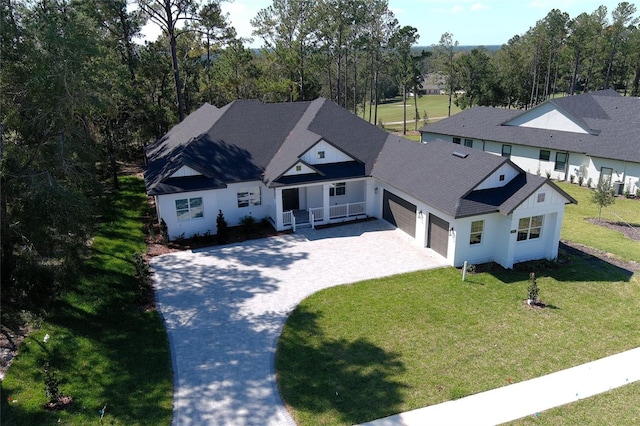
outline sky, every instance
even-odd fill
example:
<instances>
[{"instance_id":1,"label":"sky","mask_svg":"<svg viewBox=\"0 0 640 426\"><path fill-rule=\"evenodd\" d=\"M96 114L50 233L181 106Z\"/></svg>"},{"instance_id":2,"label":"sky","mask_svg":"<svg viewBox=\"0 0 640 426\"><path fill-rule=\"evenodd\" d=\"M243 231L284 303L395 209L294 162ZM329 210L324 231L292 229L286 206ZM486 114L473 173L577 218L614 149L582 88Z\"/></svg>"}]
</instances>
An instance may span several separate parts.
<instances>
[{"instance_id":1,"label":"sky","mask_svg":"<svg viewBox=\"0 0 640 426\"><path fill-rule=\"evenodd\" d=\"M595 1L591 0L388 0L389 9L393 12L401 26L412 26L417 28L420 38L416 44L426 46L438 43L442 34L449 32L453 34L453 40L458 41L460 45L502 45L515 35L522 35L539 20L543 19L554 7L574 18L583 12L591 13L601 5L605 5L610 13L620 1L602 0ZM251 26L249 21L262 9L268 7L272 0L235 0L231 3L223 3L222 8L224 12L229 13L229 21L236 29L240 37L251 38ZM260 47L262 40L255 37L253 43L247 44L251 47Z\"/></svg>"},{"instance_id":2,"label":"sky","mask_svg":"<svg viewBox=\"0 0 640 426\"><path fill-rule=\"evenodd\" d=\"M521 35L543 18L554 8L569 14L569 18L574 18L583 12L591 13L601 5L605 5L610 13L618 4L619 0L441 0L388 0L389 9L393 12L401 26L412 26L417 28L420 36L417 45L428 46L438 43L442 34L446 32L453 34L453 40L458 41L459 45L501 45L506 43L515 35ZM229 14L229 22L236 30L239 36L245 38L252 38L250 21L261 10L272 4L272 0L235 0L221 3L223 12ZM253 43L244 43L248 47L261 48L262 42L261 38L254 38ZM150 34L149 37L155 39L158 34L147 28L144 33Z\"/></svg>"}]
</instances>

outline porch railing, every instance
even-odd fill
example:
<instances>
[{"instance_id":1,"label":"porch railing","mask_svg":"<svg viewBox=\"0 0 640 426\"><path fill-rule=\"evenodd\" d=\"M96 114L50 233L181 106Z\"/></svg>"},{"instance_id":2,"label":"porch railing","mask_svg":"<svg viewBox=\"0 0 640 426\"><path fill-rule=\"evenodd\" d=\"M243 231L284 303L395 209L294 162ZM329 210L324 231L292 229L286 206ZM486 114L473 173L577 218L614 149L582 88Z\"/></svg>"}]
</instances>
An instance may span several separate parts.
<instances>
[{"instance_id":1,"label":"porch railing","mask_svg":"<svg viewBox=\"0 0 640 426\"><path fill-rule=\"evenodd\" d=\"M312 224L315 222L320 222L324 220L324 211L323 207L319 207L317 208L310 208L308 209L309 213L309 220Z\"/></svg>"},{"instance_id":2,"label":"porch railing","mask_svg":"<svg viewBox=\"0 0 640 426\"><path fill-rule=\"evenodd\" d=\"M295 216L292 210L290 211L284 211L283 214L283 226L291 226L293 231L295 232L296 226L295 220Z\"/></svg>"},{"instance_id":3,"label":"porch railing","mask_svg":"<svg viewBox=\"0 0 640 426\"><path fill-rule=\"evenodd\" d=\"M365 213L366 209L366 202L359 202L357 203L350 203L339 205L330 206L330 220L336 218L356 216Z\"/></svg>"}]
</instances>

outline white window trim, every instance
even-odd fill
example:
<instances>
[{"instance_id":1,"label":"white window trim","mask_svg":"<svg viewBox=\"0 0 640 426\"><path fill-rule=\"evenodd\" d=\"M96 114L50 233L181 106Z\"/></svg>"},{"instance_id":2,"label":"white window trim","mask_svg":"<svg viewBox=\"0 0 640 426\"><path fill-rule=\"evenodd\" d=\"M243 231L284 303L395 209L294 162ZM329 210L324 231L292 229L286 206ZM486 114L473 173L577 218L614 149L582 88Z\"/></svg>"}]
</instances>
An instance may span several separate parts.
<instances>
[{"instance_id":1,"label":"white window trim","mask_svg":"<svg viewBox=\"0 0 640 426\"><path fill-rule=\"evenodd\" d=\"M346 195L346 182L339 182L335 184L335 186L330 188L330 197L338 196L342 196ZM342 192L340 193L337 192Z\"/></svg>"},{"instance_id":2,"label":"white window trim","mask_svg":"<svg viewBox=\"0 0 640 426\"><path fill-rule=\"evenodd\" d=\"M542 235L542 230L544 223L544 215L536 215L536 216L520 218L518 221L518 229L516 234L516 238L517 242L526 241L534 239L539 239ZM535 218L540 218L540 226L532 226L533 220ZM524 219L528 219L528 223L527 227L520 227L521 221ZM537 229L538 229L538 233L533 237L531 231ZM526 235L523 239L520 234L524 234L526 231Z\"/></svg>"},{"instance_id":3,"label":"white window trim","mask_svg":"<svg viewBox=\"0 0 640 426\"><path fill-rule=\"evenodd\" d=\"M187 222L185 221L204 219L204 207L202 197L190 197L192 198L178 199L175 200L176 216L178 222ZM179 208L178 203L180 202L186 202L186 206L182 208ZM181 216L180 212L187 213L182 215Z\"/></svg>"},{"instance_id":4,"label":"white window trim","mask_svg":"<svg viewBox=\"0 0 640 426\"><path fill-rule=\"evenodd\" d=\"M261 205L261 194L260 187L256 186L256 187L245 188L237 190L237 208L244 208Z\"/></svg>"},{"instance_id":5,"label":"white window trim","mask_svg":"<svg viewBox=\"0 0 640 426\"><path fill-rule=\"evenodd\" d=\"M476 221L471 222L470 231L469 245L478 245L482 243L482 236L484 229L484 220L480 220ZM480 226L480 231L473 231L473 224L476 223L480 223L481 227ZM473 238L474 235L480 236L479 237L478 241L474 241Z\"/></svg>"}]
</instances>

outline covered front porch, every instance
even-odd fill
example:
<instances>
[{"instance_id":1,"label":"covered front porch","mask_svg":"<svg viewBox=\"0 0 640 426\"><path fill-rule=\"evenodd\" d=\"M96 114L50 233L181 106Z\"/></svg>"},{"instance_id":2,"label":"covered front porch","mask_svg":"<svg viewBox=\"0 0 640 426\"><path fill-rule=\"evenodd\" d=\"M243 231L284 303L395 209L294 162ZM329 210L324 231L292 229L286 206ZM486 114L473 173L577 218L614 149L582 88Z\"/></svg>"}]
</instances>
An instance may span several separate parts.
<instances>
[{"instance_id":1,"label":"covered front porch","mask_svg":"<svg viewBox=\"0 0 640 426\"><path fill-rule=\"evenodd\" d=\"M332 182L313 185L279 188L275 188L275 203L271 218L273 223L277 230L291 230L295 232L296 228L305 226L315 228L315 226L348 221L374 216L373 207L373 199L377 191L371 180L362 179L353 181L339 182Z\"/></svg>"}]
</instances>

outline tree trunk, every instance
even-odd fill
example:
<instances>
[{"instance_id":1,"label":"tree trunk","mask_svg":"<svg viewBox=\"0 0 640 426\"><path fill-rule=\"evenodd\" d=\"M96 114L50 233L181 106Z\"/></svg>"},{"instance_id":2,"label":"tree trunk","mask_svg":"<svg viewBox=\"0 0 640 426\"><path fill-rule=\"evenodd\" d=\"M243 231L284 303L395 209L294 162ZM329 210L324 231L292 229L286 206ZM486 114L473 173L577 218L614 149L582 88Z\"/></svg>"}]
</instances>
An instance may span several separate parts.
<instances>
[{"instance_id":1,"label":"tree trunk","mask_svg":"<svg viewBox=\"0 0 640 426\"><path fill-rule=\"evenodd\" d=\"M575 87L577 82L577 72L579 64L580 58L580 51L578 51L575 58L574 65L571 82L569 95L574 95L575 91Z\"/></svg>"},{"instance_id":2,"label":"tree trunk","mask_svg":"<svg viewBox=\"0 0 640 426\"><path fill-rule=\"evenodd\" d=\"M406 121L406 92L407 94L406 88L406 84L404 83L402 84L403 96L403 135L406 135L406 128L407 130Z\"/></svg>"}]
</instances>

